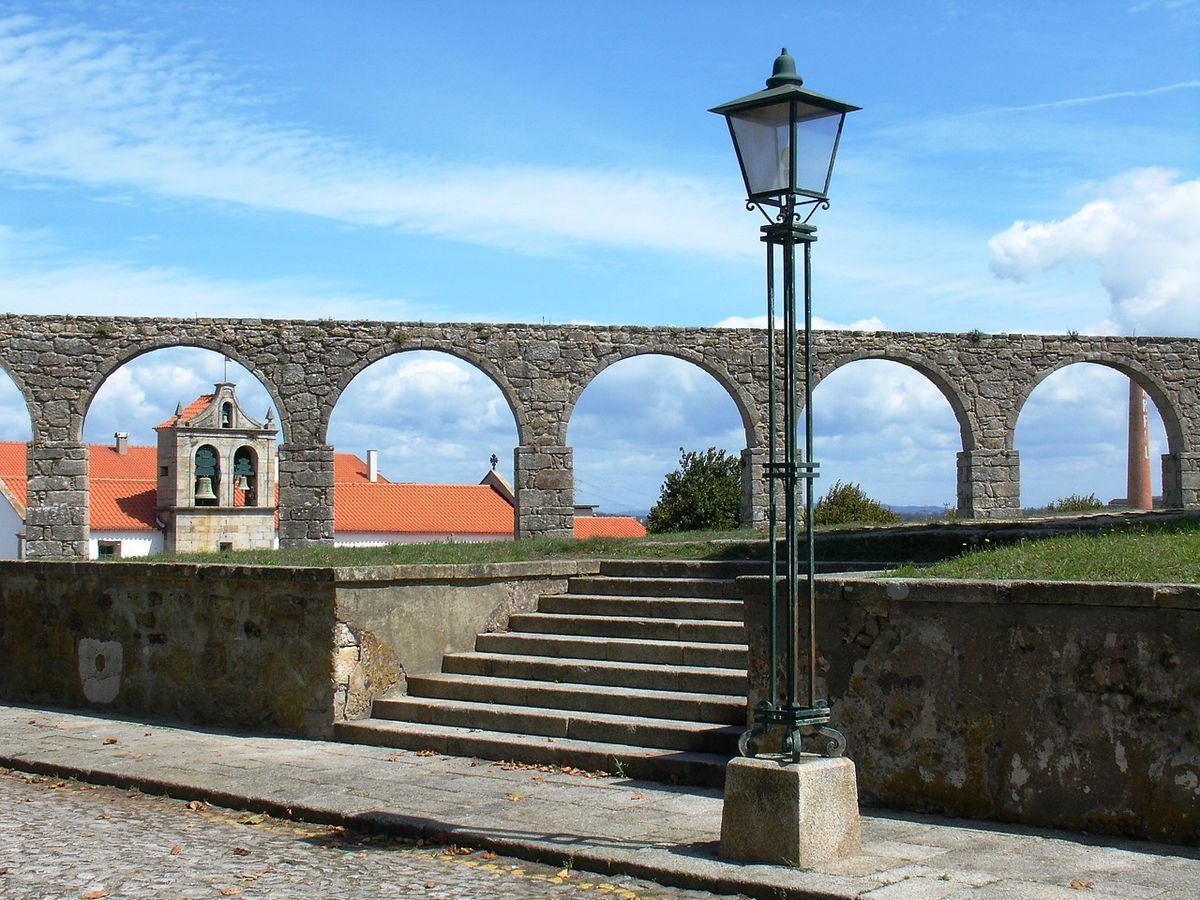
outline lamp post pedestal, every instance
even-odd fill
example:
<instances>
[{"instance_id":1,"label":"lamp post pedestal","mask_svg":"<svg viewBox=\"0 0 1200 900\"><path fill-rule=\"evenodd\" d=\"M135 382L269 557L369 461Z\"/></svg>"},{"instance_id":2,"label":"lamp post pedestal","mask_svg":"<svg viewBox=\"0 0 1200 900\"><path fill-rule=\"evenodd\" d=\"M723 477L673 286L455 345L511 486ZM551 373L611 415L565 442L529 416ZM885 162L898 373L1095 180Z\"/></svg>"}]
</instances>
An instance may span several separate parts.
<instances>
[{"instance_id":1,"label":"lamp post pedestal","mask_svg":"<svg viewBox=\"0 0 1200 900\"><path fill-rule=\"evenodd\" d=\"M733 861L809 868L829 861L855 855L861 851L861 830L854 763L848 759L803 754L798 762L792 762L792 754L734 759L727 765L720 851L721 857Z\"/></svg>"}]
</instances>

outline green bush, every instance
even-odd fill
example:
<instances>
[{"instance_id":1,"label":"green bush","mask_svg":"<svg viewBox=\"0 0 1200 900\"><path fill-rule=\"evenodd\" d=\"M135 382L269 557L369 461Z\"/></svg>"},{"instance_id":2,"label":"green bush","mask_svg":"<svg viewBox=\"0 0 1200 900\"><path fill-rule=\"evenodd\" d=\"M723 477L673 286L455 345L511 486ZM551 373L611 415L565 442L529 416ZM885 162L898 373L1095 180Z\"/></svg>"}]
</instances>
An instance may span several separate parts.
<instances>
[{"instance_id":1,"label":"green bush","mask_svg":"<svg viewBox=\"0 0 1200 900\"><path fill-rule=\"evenodd\" d=\"M900 517L893 511L867 496L860 486L854 483L844 483L839 480L833 484L824 497L817 501L814 508L814 525L836 525L856 523L871 524L890 524L899 521Z\"/></svg>"},{"instance_id":2,"label":"green bush","mask_svg":"<svg viewBox=\"0 0 1200 900\"><path fill-rule=\"evenodd\" d=\"M1087 512L1105 509L1105 504L1096 497L1094 493L1087 495L1072 494L1058 499L1045 506L1044 512L1048 514Z\"/></svg>"},{"instance_id":3,"label":"green bush","mask_svg":"<svg viewBox=\"0 0 1200 900\"><path fill-rule=\"evenodd\" d=\"M646 524L648 533L703 530L725 530L738 528L740 520L741 495L740 460L717 448L711 447L702 453L681 450L679 468L665 477L658 502L650 511Z\"/></svg>"}]
</instances>

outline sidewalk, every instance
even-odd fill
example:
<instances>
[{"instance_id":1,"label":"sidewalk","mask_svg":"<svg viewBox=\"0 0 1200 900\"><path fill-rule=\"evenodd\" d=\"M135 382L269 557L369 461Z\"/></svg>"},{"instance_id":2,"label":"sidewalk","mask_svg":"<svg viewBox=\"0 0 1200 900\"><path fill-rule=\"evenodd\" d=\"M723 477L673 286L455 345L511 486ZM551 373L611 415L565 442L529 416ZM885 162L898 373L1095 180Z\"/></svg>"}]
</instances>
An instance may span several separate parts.
<instances>
[{"instance_id":1,"label":"sidewalk","mask_svg":"<svg viewBox=\"0 0 1200 900\"><path fill-rule=\"evenodd\" d=\"M456 843L538 861L652 879L670 885L757 897L982 898L1195 898L1200 896L1200 850L905 814L874 812L863 817L864 854L814 871L726 863L716 858L721 818L720 792L525 768L357 745L234 735L25 707L0 706L0 766L77 778L278 815Z\"/></svg>"}]
</instances>

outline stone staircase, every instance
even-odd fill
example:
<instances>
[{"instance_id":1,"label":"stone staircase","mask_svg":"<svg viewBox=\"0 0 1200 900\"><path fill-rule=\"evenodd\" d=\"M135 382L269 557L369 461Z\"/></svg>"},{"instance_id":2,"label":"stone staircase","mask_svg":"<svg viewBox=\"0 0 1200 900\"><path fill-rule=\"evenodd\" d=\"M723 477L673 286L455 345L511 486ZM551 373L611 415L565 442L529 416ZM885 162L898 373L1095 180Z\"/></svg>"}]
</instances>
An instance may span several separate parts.
<instances>
[{"instance_id":1,"label":"stone staircase","mask_svg":"<svg viewBox=\"0 0 1200 900\"><path fill-rule=\"evenodd\" d=\"M512 615L508 632L478 634L475 652L446 654L439 674L409 676L407 696L375 700L370 718L336 725L339 740L489 759L568 766L666 782L719 786L745 721L747 677L741 602L733 598L733 577L756 567L754 563L613 561L603 563L598 575L571 577L567 594L542 596L536 612Z\"/></svg>"}]
</instances>

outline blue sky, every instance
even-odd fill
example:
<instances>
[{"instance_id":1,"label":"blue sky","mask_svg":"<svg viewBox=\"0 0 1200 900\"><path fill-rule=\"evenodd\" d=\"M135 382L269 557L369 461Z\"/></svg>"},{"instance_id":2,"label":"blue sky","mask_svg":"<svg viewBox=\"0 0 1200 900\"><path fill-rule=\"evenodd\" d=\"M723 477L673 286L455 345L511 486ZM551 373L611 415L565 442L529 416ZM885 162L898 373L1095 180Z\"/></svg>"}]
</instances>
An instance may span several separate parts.
<instances>
[{"instance_id":1,"label":"blue sky","mask_svg":"<svg viewBox=\"0 0 1200 900\"><path fill-rule=\"evenodd\" d=\"M815 254L814 306L822 324L869 328L1200 335L1200 1L975 3L955 2L777 4L768 17L725 2L289 3L66 2L0 3L0 289L3 311L713 325L761 317L762 256L723 124L705 109L760 87L780 46L788 45L809 88L864 107L848 121ZM576 449L579 499L610 509L647 508L681 447L742 446L732 403L702 373L652 359L615 365L584 395L568 436ZM478 480L492 451L509 471L515 430L489 381L440 357L400 357L361 376L335 413L331 438L343 450L380 449L385 473L402 480ZM862 363L817 390L818 454L826 479L855 480L891 503L952 503L956 436L944 400L903 367ZM1086 368L1066 370L1036 391L1018 430L1027 503L1074 493L1122 494L1123 385ZM146 357L109 383L88 419L89 438L148 428L217 376L218 361L163 353ZM21 410L0 412L1 436L21 437ZM266 402L242 385L252 410Z\"/></svg>"}]
</instances>

